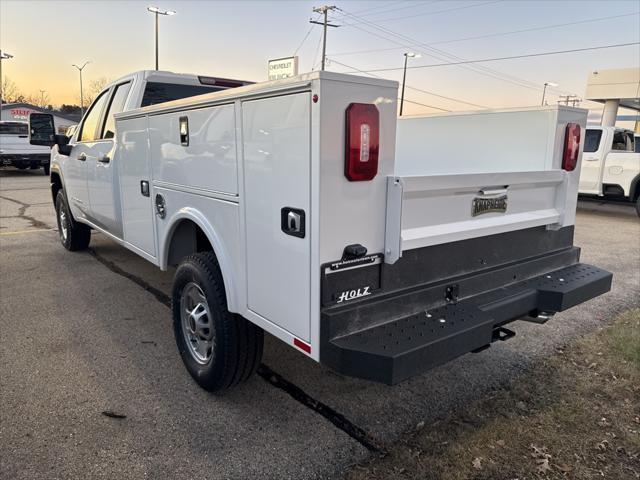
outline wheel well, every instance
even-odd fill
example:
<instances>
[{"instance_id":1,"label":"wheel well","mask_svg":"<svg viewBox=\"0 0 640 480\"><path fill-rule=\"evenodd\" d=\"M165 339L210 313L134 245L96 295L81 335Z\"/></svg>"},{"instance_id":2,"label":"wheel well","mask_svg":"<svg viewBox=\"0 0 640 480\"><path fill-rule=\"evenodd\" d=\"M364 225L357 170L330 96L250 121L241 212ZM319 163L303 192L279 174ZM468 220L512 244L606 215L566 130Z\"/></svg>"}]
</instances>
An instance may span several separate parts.
<instances>
[{"instance_id":1,"label":"wheel well","mask_svg":"<svg viewBox=\"0 0 640 480\"><path fill-rule=\"evenodd\" d=\"M55 173L51 173L51 190L53 202L55 204L58 192L62 189L62 182L60 177L59 174Z\"/></svg>"},{"instance_id":2,"label":"wheel well","mask_svg":"<svg viewBox=\"0 0 640 480\"><path fill-rule=\"evenodd\" d=\"M178 265L183 258L193 253L212 251L214 250L206 235L202 229L197 224L190 220L182 220L175 228L173 232L168 252L167 264L173 266Z\"/></svg>"}]
</instances>

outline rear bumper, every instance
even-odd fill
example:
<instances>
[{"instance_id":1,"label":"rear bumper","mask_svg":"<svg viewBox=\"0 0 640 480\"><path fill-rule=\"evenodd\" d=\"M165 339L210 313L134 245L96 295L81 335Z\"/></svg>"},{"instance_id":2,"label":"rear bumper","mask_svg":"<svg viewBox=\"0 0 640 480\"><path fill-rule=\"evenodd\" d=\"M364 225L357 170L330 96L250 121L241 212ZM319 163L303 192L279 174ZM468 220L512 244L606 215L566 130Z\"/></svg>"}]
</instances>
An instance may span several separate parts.
<instances>
[{"instance_id":1,"label":"rear bumper","mask_svg":"<svg viewBox=\"0 0 640 480\"><path fill-rule=\"evenodd\" d=\"M27 168L31 167L36 168L50 163L50 154L8 154L4 153L0 155L0 166L12 166L20 168Z\"/></svg>"},{"instance_id":2,"label":"rear bumper","mask_svg":"<svg viewBox=\"0 0 640 480\"><path fill-rule=\"evenodd\" d=\"M605 270L578 262L579 250L574 247L565 247L549 253L490 269L447 278L412 288L404 288L374 296L347 306L337 305L329 306L322 311L320 362L343 374L390 384L395 384L467 353L484 349L497 339L504 339L504 324L540 312L553 313L562 311L609 291L613 275ZM455 292L448 301L444 299L450 286ZM427 250L421 256L434 252Z\"/></svg>"}]
</instances>

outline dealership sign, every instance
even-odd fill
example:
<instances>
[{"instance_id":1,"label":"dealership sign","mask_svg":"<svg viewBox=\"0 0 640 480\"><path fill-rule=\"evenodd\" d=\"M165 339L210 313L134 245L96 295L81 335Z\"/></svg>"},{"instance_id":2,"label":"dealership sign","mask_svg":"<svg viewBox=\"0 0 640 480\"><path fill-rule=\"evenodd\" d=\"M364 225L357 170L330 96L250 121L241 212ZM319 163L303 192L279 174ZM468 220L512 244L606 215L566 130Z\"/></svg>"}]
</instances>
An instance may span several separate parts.
<instances>
[{"instance_id":1,"label":"dealership sign","mask_svg":"<svg viewBox=\"0 0 640 480\"><path fill-rule=\"evenodd\" d=\"M29 114L36 111L31 109L23 108L16 108L10 110L10 115L11 119L16 120L28 120L29 116Z\"/></svg>"},{"instance_id":2,"label":"dealership sign","mask_svg":"<svg viewBox=\"0 0 640 480\"><path fill-rule=\"evenodd\" d=\"M290 57L269 60L268 65L268 80L276 80L288 78L298 74L298 56Z\"/></svg>"}]
</instances>

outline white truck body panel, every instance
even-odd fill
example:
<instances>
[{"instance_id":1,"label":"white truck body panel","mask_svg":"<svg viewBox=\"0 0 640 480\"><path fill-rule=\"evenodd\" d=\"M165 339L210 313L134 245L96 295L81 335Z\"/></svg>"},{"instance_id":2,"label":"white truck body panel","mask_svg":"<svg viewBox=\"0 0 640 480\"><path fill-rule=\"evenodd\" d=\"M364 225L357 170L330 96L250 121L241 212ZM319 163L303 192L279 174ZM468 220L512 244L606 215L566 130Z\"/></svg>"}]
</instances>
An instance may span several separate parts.
<instances>
[{"instance_id":1,"label":"white truck body panel","mask_svg":"<svg viewBox=\"0 0 640 480\"><path fill-rule=\"evenodd\" d=\"M474 112L467 115L449 114L399 119L395 175L388 180L387 235L385 258L386 263L394 263L405 250L543 225L558 228L574 224L579 167L570 174L562 169L562 149L566 123L573 122L585 127L587 111L568 107L540 107L518 111L510 110ZM490 197L506 195L508 199L507 211L474 216L471 207L473 199L480 194ZM487 140L500 131L500 147ZM465 141L456 141L462 135Z\"/></svg>"}]
</instances>

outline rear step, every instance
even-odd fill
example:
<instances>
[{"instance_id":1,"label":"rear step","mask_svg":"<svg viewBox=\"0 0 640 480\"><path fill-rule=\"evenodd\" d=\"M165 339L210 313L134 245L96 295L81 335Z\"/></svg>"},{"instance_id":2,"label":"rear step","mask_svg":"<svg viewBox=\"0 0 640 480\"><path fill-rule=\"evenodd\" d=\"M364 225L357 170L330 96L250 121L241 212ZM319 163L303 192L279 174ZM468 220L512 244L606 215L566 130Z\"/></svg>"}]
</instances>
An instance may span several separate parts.
<instances>
[{"instance_id":1,"label":"rear step","mask_svg":"<svg viewBox=\"0 0 640 480\"><path fill-rule=\"evenodd\" d=\"M330 367L347 375L394 384L472 351L481 351L497 340L507 340L516 334L503 327L505 323L538 311L547 314L563 310L608 291L611 284L611 273L589 265L576 264L569 267L466 299L457 303L424 310L369 328L331 339L329 347L333 352L328 358Z\"/></svg>"}]
</instances>

